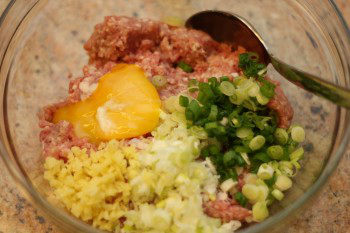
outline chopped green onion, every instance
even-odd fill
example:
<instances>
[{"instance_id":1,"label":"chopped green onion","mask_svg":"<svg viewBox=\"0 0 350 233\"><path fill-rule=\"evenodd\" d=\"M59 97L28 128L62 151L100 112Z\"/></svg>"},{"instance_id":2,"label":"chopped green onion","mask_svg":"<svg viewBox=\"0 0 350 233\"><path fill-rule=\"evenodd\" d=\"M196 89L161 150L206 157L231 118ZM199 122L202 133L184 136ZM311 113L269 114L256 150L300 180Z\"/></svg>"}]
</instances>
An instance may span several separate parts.
<instances>
[{"instance_id":1,"label":"chopped green onion","mask_svg":"<svg viewBox=\"0 0 350 233\"><path fill-rule=\"evenodd\" d=\"M164 76L160 75L156 75L152 77L151 81L154 86L158 88L164 87L167 83L167 78Z\"/></svg>"},{"instance_id":2,"label":"chopped green onion","mask_svg":"<svg viewBox=\"0 0 350 233\"><path fill-rule=\"evenodd\" d=\"M187 90L191 93L197 92L199 89L196 87L192 87Z\"/></svg>"},{"instance_id":3,"label":"chopped green onion","mask_svg":"<svg viewBox=\"0 0 350 233\"><path fill-rule=\"evenodd\" d=\"M222 81L219 87L219 89L224 95L229 96L233 95L235 90L235 88L233 84L231 82L227 81Z\"/></svg>"},{"instance_id":4,"label":"chopped green onion","mask_svg":"<svg viewBox=\"0 0 350 233\"><path fill-rule=\"evenodd\" d=\"M258 105L254 99L250 98L249 98L243 102L242 105L246 108L255 112L256 111L258 110Z\"/></svg>"},{"instance_id":5,"label":"chopped green onion","mask_svg":"<svg viewBox=\"0 0 350 233\"><path fill-rule=\"evenodd\" d=\"M258 177L257 175L252 173L248 173L244 178L245 185L246 184L256 184L257 179L258 181Z\"/></svg>"},{"instance_id":6,"label":"chopped green onion","mask_svg":"<svg viewBox=\"0 0 350 233\"><path fill-rule=\"evenodd\" d=\"M248 95L251 97L255 97L260 94L259 85L256 83L254 81L248 89Z\"/></svg>"},{"instance_id":7,"label":"chopped green onion","mask_svg":"<svg viewBox=\"0 0 350 233\"><path fill-rule=\"evenodd\" d=\"M240 153L247 153L251 152L251 149L247 146L243 146L237 145L239 146L234 146L233 148L235 152Z\"/></svg>"},{"instance_id":8,"label":"chopped green onion","mask_svg":"<svg viewBox=\"0 0 350 233\"><path fill-rule=\"evenodd\" d=\"M221 77L220 78L220 82L227 81L229 81L230 80L228 76L223 76Z\"/></svg>"},{"instance_id":9,"label":"chopped green onion","mask_svg":"<svg viewBox=\"0 0 350 233\"><path fill-rule=\"evenodd\" d=\"M199 83L197 79L190 79L188 82L188 87L198 86L198 82Z\"/></svg>"},{"instance_id":10,"label":"chopped green onion","mask_svg":"<svg viewBox=\"0 0 350 233\"><path fill-rule=\"evenodd\" d=\"M237 87L239 89L240 89L244 90L248 95L250 88L251 88L257 85L256 81L252 78L248 78L250 79L245 79L241 81Z\"/></svg>"},{"instance_id":11,"label":"chopped green onion","mask_svg":"<svg viewBox=\"0 0 350 233\"><path fill-rule=\"evenodd\" d=\"M193 68L189 65L183 61L181 61L176 65L184 71L184 72L189 73L193 72Z\"/></svg>"},{"instance_id":12,"label":"chopped green onion","mask_svg":"<svg viewBox=\"0 0 350 233\"><path fill-rule=\"evenodd\" d=\"M249 165L251 164L247 153L245 152L241 152L240 154L246 164ZM239 163L238 163L239 165L241 164ZM243 163L242 166L244 165Z\"/></svg>"},{"instance_id":13,"label":"chopped green onion","mask_svg":"<svg viewBox=\"0 0 350 233\"><path fill-rule=\"evenodd\" d=\"M276 140L278 144L283 145L285 145L288 141L288 134L286 130L282 128L277 128L274 134Z\"/></svg>"},{"instance_id":14,"label":"chopped green onion","mask_svg":"<svg viewBox=\"0 0 350 233\"><path fill-rule=\"evenodd\" d=\"M185 107L187 107L189 103L189 98L185 96L182 96L182 94L179 98L179 102L180 106Z\"/></svg>"},{"instance_id":15,"label":"chopped green onion","mask_svg":"<svg viewBox=\"0 0 350 233\"><path fill-rule=\"evenodd\" d=\"M234 168L230 168L226 170L218 170L220 176L220 180L223 181L224 181L231 178L235 181L237 181L237 174L235 169Z\"/></svg>"},{"instance_id":16,"label":"chopped green onion","mask_svg":"<svg viewBox=\"0 0 350 233\"><path fill-rule=\"evenodd\" d=\"M248 98L248 94L245 90L239 89L235 89L234 93L228 98L230 99L231 103L238 105L242 104L242 102Z\"/></svg>"},{"instance_id":17,"label":"chopped green onion","mask_svg":"<svg viewBox=\"0 0 350 233\"><path fill-rule=\"evenodd\" d=\"M244 128L241 128L237 129L236 134L237 137L243 139L249 139L253 137L254 135L253 131L252 129L243 127Z\"/></svg>"},{"instance_id":18,"label":"chopped green onion","mask_svg":"<svg viewBox=\"0 0 350 233\"><path fill-rule=\"evenodd\" d=\"M298 143L294 141L290 138L289 137L287 144L286 143L287 153L289 154L295 151L299 143Z\"/></svg>"},{"instance_id":19,"label":"chopped green onion","mask_svg":"<svg viewBox=\"0 0 350 233\"><path fill-rule=\"evenodd\" d=\"M211 105L210 114L209 112L208 120L211 121L216 121L217 119L218 111L218 107L215 105Z\"/></svg>"},{"instance_id":20,"label":"chopped green onion","mask_svg":"<svg viewBox=\"0 0 350 233\"><path fill-rule=\"evenodd\" d=\"M189 104L185 111L186 119L194 121L198 119L201 113L201 109L197 101L196 100L192 100Z\"/></svg>"},{"instance_id":21,"label":"chopped green onion","mask_svg":"<svg viewBox=\"0 0 350 233\"><path fill-rule=\"evenodd\" d=\"M271 193L273 197L279 201L280 201L284 198L284 194L279 190L278 189L274 189Z\"/></svg>"},{"instance_id":22,"label":"chopped green onion","mask_svg":"<svg viewBox=\"0 0 350 233\"><path fill-rule=\"evenodd\" d=\"M239 68L241 68L242 69L245 76L250 77L256 77L258 76L258 72L263 69L267 67L263 64L258 63L258 57L256 53L244 53L239 55Z\"/></svg>"},{"instance_id":23,"label":"chopped green onion","mask_svg":"<svg viewBox=\"0 0 350 233\"><path fill-rule=\"evenodd\" d=\"M259 59L259 55L257 53L253 52L249 52L247 53L250 60L254 61L258 61Z\"/></svg>"},{"instance_id":24,"label":"chopped green onion","mask_svg":"<svg viewBox=\"0 0 350 233\"><path fill-rule=\"evenodd\" d=\"M247 163L249 163L249 160L247 160L244 158L243 158L242 154L237 154L237 156L235 158L236 161L239 166L243 166Z\"/></svg>"},{"instance_id":25,"label":"chopped green onion","mask_svg":"<svg viewBox=\"0 0 350 233\"><path fill-rule=\"evenodd\" d=\"M260 222L266 219L269 215L268 208L267 210L266 202L264 201L260 201L256 203L255 203L252 208L253 215L253 219L258 222Z\"/></svg>"},{"instance_id":26,"label":"chopped green onion","mask_svg":"<svg viewBox=\"0 0 350 233\"><path fill-rule=\"evenodd\" d=\"M304 153L304 149L301 147L299 148L290 154L290 160L293 161L297 161L301 159L303 157Z\"/></svg>"},{"instance_id":27,"label":"chopped green onion","mask_svg":"<svg viewBox=\"0 0 350 233\"><path fill-rule=\"evenodd\" d=\"M305 132L303 128L299 126L294 126L293 128L292 126L291 133L291 137L293 141L300 143L304 141L305 139Z\"/></svg>"},{"instance_id":28,"label":"chopped green onion","mask_svg":"<svg viewBox=\"0 0 350 233\"><path fill-rule=\"evenodd\" d=\"M220 148L216 145L212 144L208 146L209 151L210 155L214 155L215 156L220 154Z\"/></svg>"},{"instance_id":29,"label":"chopped green onion","mask_svg":"<svg viewBox=\"0 0 350 233\"><path fill-rule=\"evenodd\" d=\"M268 187L272 187L275 183L277 178L276 173L275 171L275 173L270 179L264 180L264 182ZM269 164L272 168L274 166L272 166Z\"/></svg>"},{"instance_id":30,"label":"chopped green onion","mask_svg":"<svg viewBox=\"0 0 350 233\"><path fill-rule=\"evenodd\" d=\"M257 200L259 196L259 189L256 185L247 183L242 187L242 192L243 194L248 200L253 201Z\"/></svg>"},{"instance_id":31,"label":"chopped green onion","mask_svg":"<svg viewBox=\"0 0 350 233\"><path fill-rule=\"evenodd\" d=\"M203 140L208 138L208 136L204 129L202 127L196 126L192 126L189 130L190 133L195 136L199 139L202 139Z\"/></svg>"},{"instance_id":32,"label":"chopped green onion","mask_svg":"<svg viewBox=\"0 0 350 233\"><path fill-rule=\"evenodd\" d=\"M263 78L259 78L258 80L260 81L262 85L261 84L260 90L261 94L268 98L272 98L275 94L275 91L276 85L267 80Z\"/></svg>"},{"instance_id":33,"label":"chopped green onion","mask_svg":"<svg viewBox=\"0 0 350 233\"><path fill-rule=\"evenodd\" d=\"M249 179L245 177L245 185L240 193L237 188L231 188L228 193L240 203L248 200L253 205L259 202L265 208L275 199L280 198L277 190L286 188L289 183L282 183L294 175L300 166L298 161L302 156L301 149L296 150L300 140L300 134L296 129L292 135L293 128L287 131L283 129L277 129L277 122L270 109L265 106L275 94L275 84L264 78L267 69L265 65L258 63L258 55L250 53L240 55L239 65L245 75L236 76L232 82L229 77L210 77L207 82L200 82L196 80L188 80L188 92L198 92L196 98L191 101L191 97L181 96L176 98L177 109L183 112L184 108L190 135L199 135L200 139L203 139L201 149L201 157L211 161L217 172L223 185L223 190L227 191L229 186L239 178L237 173L241 174L241 170L248 169L255 177L249 184ZM183 69L187 64L179 61L179 68ZM271 192L274 188L277 197L273 198ZM194 70L189 65L190 69L184 72L190 72ZM257 219L266 218L261 215ZM264 214L268 217L268 212Z\"/></svg>"},{"instance_id":34,"label":"chopped green onion","mask_svg":"<svg viewBox=\"0 0 350 233\"><path fill-rule=\"evenodd\" d=\"M249 144L250 150L251 148L254 152L254 150L258 150L264 146L265 142L266 141L264 137L260 135L257 135L259 136L255 136L250 142Z\"/></svg>"},{"instance_id":35,"label":"chopped green onion","mask_svg":"<svg viewBox=\"0 0 350 233\"><path fill-rule=\"evenodd\" d=\"M227 192L236 185L237 185L238 182L237 181L233 181L233 179L231 178L226 180L220 185L220 189L224 192Z\"/></svg>"},{"instance_id":36,"label":"chopped green onion","mask_svg":"<svg viewBox=\"0 0 350 233\"><path fill-rule=\"evenodd\" d=\"M265 76L267 72L267 68L265 66L265 68L259 71L258 74L260 76Z\"/></svg>"},{"instance_id":37,"label":"chopped green onion","mask_svg":"<svg viewBox=\"0 0 350 233\"><path fill-rule=\"evenodd\" d=\"M269 122L272 118L271 117L255 116L253 117L253 121L256 126L257 127L261 130L264 130L267 125L268 127L268 120Z\"/></svg>"},{"instance_id":38,"label":"chopped green onion","mask_svg":"<svg viewBox=\"0 0 350 233\"><path fill-rule=\"evenodd\" d=\"M255 201L265 201L268 197L269 193L269 189L267 185L265 184L263 180L259 179L258 178L257 183L259 190L259 195L257 200ZM253 203L255 203L254 201Z\"/></svg>"},{"instance_id":39,"label":"chopped green onion","mask_svg":"<svg viewBox=\"0 0 350 233\"><path fill-rule=\"evenodd\" d=\"M200 82L198 86L199 87L199 91L197 99L201 104L205 105L214 101L216 97L211 87L208 83L204 83Z\"/></svg>"},{"instance_id":40,"label":"chopped green onion","mask_svg":"<svg viewBox=\"0 0 350 233\"><path fill-rule=\"evenodd\" d=\"M228 123L228 118L227 117L223 117L223 118L220 122L220 124L224 125L225 127Z\"/></svg>"},{"instance_id":41,"label":"chopped green onion","mask_svg":"<svg viewBox=\"0 0 350 233\"><path fill-rule=\"evenodd\" d=\"M282 147L279 145L276 145L268 147L267 152L269 156L273 159L279 160L282 159L283 155L284 155L284 151Z\"/></svg>"},{"instance_id":42,"label":"chopped green onion","mask_svg":"<svg viewBox=\"0 0 350 233\"><path fill-rule=\"evenodd\" d=\"M293 175L293 164L289 161L280 161L279 164L279 169L282 173L283 174L287 175L288 177L292 177Z\"/></svg>"},{"instance_id":43,"label":"chopped green onion","mask_svg":"<svg viewBox=\"0 0 350 233\"><path fill-rule=\"evenodd\" d=\"M206 147L202 148L201 152L201 156L204 158L206 158L210 156L209 147Z\"/></svg>"},{"instance_id":44,"label":"chopped green onion","mask_svg":"<svg viewBox=\"0 0 350 233\"><path fill-rule=\"evenodd\" d=\"M268 154L264 152L261 152L257 153L254 157L254 159L256 159L266 163L270 161L271 161L271 159L268 155Z\"/></svg>"},{"instance_id":45,"label":"chopped green onion","mask_svg":"<svg viewBox=\"0 0 350 233\"><path fill-rule=\"evenodd\" d=\"M260 179L265 180L271 179L274 173L274 170L270 165L266 164L261 164L260 166L257 174Z\"/></svg>"},{"instance_id":46,"label":"chopped green onion","mask_svg":"<svg viewBox=\"0 0 350 233\"><path fill-rule=\"evenodd\" d=\"M236 118L232 118L231 122L236 126L240 125L239 124L239 120Z\"/></svg>"},{"instance_id":47,"label":"chopped green onion","mask_svg":"<svg viewBox=\"0 0 350 233\"><path fill-rule=\"evenodd\" d=\"M242 81L243 83L245 79L246 81L247 78L243 76L240 76L238 77L233 80L233 84L237 87L241 85Z\"/></svg>"},{"instance_id":48,"label":"chopped green onion","mask_svg":"<svg viewBox=\"0 0 350 233\"><path fill-rule=\"evenodd\" d=\"M226 130L224 126L220 125L216 122L209 122L204 125L204 129L206 130L209 135L220 136L224 135L226 132Z\"/></svg>"},{"instance_id":49,"label":"chopped green onion","mask_svg":"<svg viewBox=\"0 0 350 233\"><path fill-rule=\"evenodd\" d=\"M209 130L217 129L218 127L218 126L217 122L208 122L210 123L206 123L204 128L208 131Z\"/></svg>"},{"instance_id":50,"label":"chopped green onion","mask_svg":"<svg viewBox=\"0 0 350 233\"><path fill-rule=\"evenodd\" d=\"M220 125L220 126L217 127L216 131L214 131L214 134L217 136L221 136L225 134L226 132L226 131L225 127Z\"/></svg>"},{"instance_id":51,"label":"chopped green onion","mask_svg":"<svg viewBox=\"0 0 350 233\"><path fill-rule=\"evenodd\" d=\"M256 95L257 102L262 105L265 105L269 103L270 99L267 97L259 93L260 94Z\"/></svg>"},{"instance_id":52,"label":"chopped green onion","mask_svg":"<svg viewBox=\"0 0 350 233\"><path fill-rule=\"evenodd\" d=\"M216 88L219 84L219 83L216 77L212 77L208 79L208 82L210 86Z\"/></svg>"},{"instance_id":53,"label":"chopped green onion","mask_svg":"<svg viewBox=\"0 0 350 233\"><path fill-rule=\"evenodd\" d=\"M241 193L243 192L239 192L235 193L234 197L237 202L243 207L245 207L247 203L247 198Z\"/></svg>"},{"instance_id":54,"label":"chopped green onion","mask_svg":"<svg viewBox=\"0 0 350 233\"><path fill-rule=\"evenodd\" d=\"M279 175L276 180L275 185L276 188L281 191L284 191L290 188L291 188L292 184L292 180L288 177L285 175Z\"/></svg>"},{"instance_id":55,"label":"chopped green onion","mask_svg":"<svg viewBox=\"0 0 350 233\"><path fill-rule=\"evenodd\" d=\"M229 151L225 153L223 157L223 162L225 166L230 167L234 165L235 163L235 159L237 156L236 152L232 151Z\"/></svg>"},{"instance_id":56,"label":"chopped green onion","mask_svg":"<svg viewBox=\"0 0 350 233\"><path fill-rule=\"evenodd\" d=\"M298 171L301 167L299 163L296 161L295 160L291 161L291 162ZM292 176L295 175L294 173Z\"/></svg>"}]
</instances>

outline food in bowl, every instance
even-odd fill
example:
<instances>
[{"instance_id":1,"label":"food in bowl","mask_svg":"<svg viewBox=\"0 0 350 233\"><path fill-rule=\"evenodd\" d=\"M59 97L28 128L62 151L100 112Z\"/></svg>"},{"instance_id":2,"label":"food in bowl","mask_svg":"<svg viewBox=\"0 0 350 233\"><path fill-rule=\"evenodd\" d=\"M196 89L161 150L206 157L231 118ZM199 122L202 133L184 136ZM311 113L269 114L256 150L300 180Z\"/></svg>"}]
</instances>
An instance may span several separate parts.
<instances>
[{"instance_id":1,"label":"food in bowl","mask_svg":"<svg viewBox=\"0 0 350 233\"><path fill-rule=\"evenodd\" d=\"M284 198L284 192L292 186L292 178L300 167L299 161L305 152L299 145L305 138L304 128L292 124L293 110L279 83L268 78L266 66L259 63L258 56L253 52L247 52L243 47L233 48L227 44L217 42L203 32L156 21L119 16L107 16L103 23L96 25L93 33L84 46L89 56L89 64L83 68L83 76L72 80L69 85L69 94L66 100L43 108L39 115L41 131L40 137L43 147L45 178L51 186L55 196L71 214L100 229L118 232L230 232L254 222L261 222L269 216L268 208L275 200L279 201Z\"/></svg>"}]
</instances>

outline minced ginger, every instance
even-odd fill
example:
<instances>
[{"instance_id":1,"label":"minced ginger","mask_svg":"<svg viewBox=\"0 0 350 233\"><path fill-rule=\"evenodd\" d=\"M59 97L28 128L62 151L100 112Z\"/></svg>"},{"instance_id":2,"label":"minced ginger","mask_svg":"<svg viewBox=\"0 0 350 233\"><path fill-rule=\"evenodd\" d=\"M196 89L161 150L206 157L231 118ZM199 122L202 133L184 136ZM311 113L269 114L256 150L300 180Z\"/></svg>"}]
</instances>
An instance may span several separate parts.
<instances>
[{"instance_id":1,"label":"minced ginger","mask_svg":"<svg viewBox=\"0 0 350 233\"><path fill-rule=\"evenodd\" d=\"M122 217L129 208L128 206L130 199L131 185L126 181L133 178L137 173L138 163L135 159L136 152L134 147L126 146L121 142L113 140L103 145L98 151L91 151L89 156L86 149L72 148L66 163L62 160L58 160L52 157L48 157L45 162L45 171L44 178L49 181L50 186L53 188L55 196L62 201L67 209L75 216L87 222L92 222L92 226L105 230L116 230L118 219Z\"/></svg>"}]
</instances>

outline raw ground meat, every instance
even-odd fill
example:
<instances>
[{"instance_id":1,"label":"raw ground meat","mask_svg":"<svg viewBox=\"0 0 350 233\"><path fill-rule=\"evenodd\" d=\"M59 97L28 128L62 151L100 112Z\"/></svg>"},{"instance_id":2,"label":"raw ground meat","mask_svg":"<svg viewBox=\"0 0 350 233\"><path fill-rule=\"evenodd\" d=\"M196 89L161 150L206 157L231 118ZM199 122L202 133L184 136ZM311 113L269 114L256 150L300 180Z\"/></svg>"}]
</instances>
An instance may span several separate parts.
<instances>
[{"instance_id":1,"label":"raw ground meat","mask_svg":"<svg viewBox=\"0 0 350 233\"><path fill-rule=\"evenodd\" d=\"M226 199L228 200L220 200L205 202L203 206L204 208L205 213L209 216L215 218L219 218L224 222L229 222L232 220L236 220L243 221L248 217L252 215L251 211L239 205L236 201L231 199Z\"/></svg>"},{"instance_id":2,"label":"raw ground meat","mask_svg":"<svg viewBox=\"0 0 350 233\"><path fill-rule=\"evenodd\" d=\"M275 111L278 117L278 125L280 128L284 128L286 129L290 126L294 113L293 109L287 98L284 94L279 82L269 80L276 85L275 92L275 96L271 99L267 105L267 107Z\"/></svg>"},{"instance_id":3,"label":"raw ground meat","mask_svg":"<svg viewBox=\"0 0 350 233\"><path fill-rule=\"evenodd\" d=\"M189 79L194 78L200 81L206 81L211 77L229 76L232 78L242 72L238 67L238 55L246 51L242 47L235 51L228 45L217 43L205 33L191 29L172 27L164 23L154 21L115 16L107 16L103 23L96 25L93 34L84 46L89 56L89 64L83 68L83 76L71 80L69 87L69 95L65 101L45 107L39 114L40 137L43 147L43 156L51 156L65 160L68 152L74 145L81 148L96 149L96 145L89 143L86 138L78 138L74 133L73 126L68 122L52 123L54 113L59 107L85 99L95 90L99 78L112 69L116 63L136 64L143 68L147 76L162 75L167 77L168 85L159 91L161 99L177 94L186 88ZM251 211L241 206L232 199L205 202L203 206L206 214L215 218L220 218L224 223L233 220L238 220L242 221L251 215ZM293 114L293 110L278 82L270 81L276 84L275 97L268 103L268 107L276 112L279 120L279 127L285 128L289 127ZM194 72L188 74L176 66L179 61L183 61L193 66ZM244 174L239 176L239 190L244 184Z\"/></svg>"},{"instance_id":4,"label":"raw ground meat","mask_svg":"<svg viewBox=\"0 0 350 233\"><path fill-rule=\"evenodd\" d=\"M90 149L95 147L85 139L80 139L75 136L71 125L67 122L56 125L52 123L53 114L58 107L85 99L95 90L99 78L109 71L117 63L123 63L136 64L143 68L148 76L163 75L167 77L168 85L160 90L159 94L162 99L178 93L187 87L187 81L191 78L195 78L201 81L207 81L209 77L234 76L241 72L238 66L238 55L246 51L242 47L233 52L229 45L217 43L206 34L196 30L174 27L161 22L120 16L107 16L103 23L95 25L95 30L84 46L89 56L89 64L83 68L83 76L71 80L69 87L69 96L65 101L44 108L39 114L39 126L43 129L39 136L43 146L43 155L64 158L68 150L73 146ZM293 115L293 111L281 88L277 84L275 97L269 102L268 107L276 111L279 121L279 126L285 128L289 126ZM194 72L188 74L175 65L180 61L184 61L194 67Z\"/></svg>"},{"instance_id":5,"label":"raw ground meat","mask_svg":"<svg viewBox=\"0 0 350 233\"><path fill-rule=\"evenodd\" d=\"M95 30L90 38L86 43L84 47L88 52L90 59L90 63L97 67L101 67L108 62L122 62L132 64L136 64L143 68L149 77L156 75L163 75L167 77L168 85L160 91L161 98L165 98L175 94L186 88L188 79L193 78L204 81L213 76L218 77L239 72L238 65L238 53L245 50L232 52L231 47L225 44L221 44L216 42L208 35L200 31L179 27L172 27L164 23L149 20L115 16L109 16L105 18L104 22L95 26ZM180 61L184 61L195 69L193 73L186 73L175 65Z\"/></svg>"}]
</instances>

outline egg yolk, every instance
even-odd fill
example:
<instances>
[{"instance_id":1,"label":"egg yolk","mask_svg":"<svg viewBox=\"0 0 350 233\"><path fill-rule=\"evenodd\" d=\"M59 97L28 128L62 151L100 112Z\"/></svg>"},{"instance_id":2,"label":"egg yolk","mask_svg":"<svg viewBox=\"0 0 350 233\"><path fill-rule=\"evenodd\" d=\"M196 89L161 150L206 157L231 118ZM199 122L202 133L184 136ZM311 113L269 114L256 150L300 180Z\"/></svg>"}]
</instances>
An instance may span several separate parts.
<instances>
[{"instance_id":1,"label":"egg yolk","mask_svg":"<svg viewBox=\"0 0 350 233\"><path fill-rule=\"evenodd\" d=\"M92 142L96 143L113 139L122 139L136 137L150 132L158 125L161 102L156 89L147 78L145 74L141 68L135 65L123 64L117 64L111 71L100 78L96 90L86 99L82 101L64 106L56 111L53 120L54 124L60 121L68 121L73 125L75 133L79 137L86 137Z\"/></svg>"}]
</instances>

